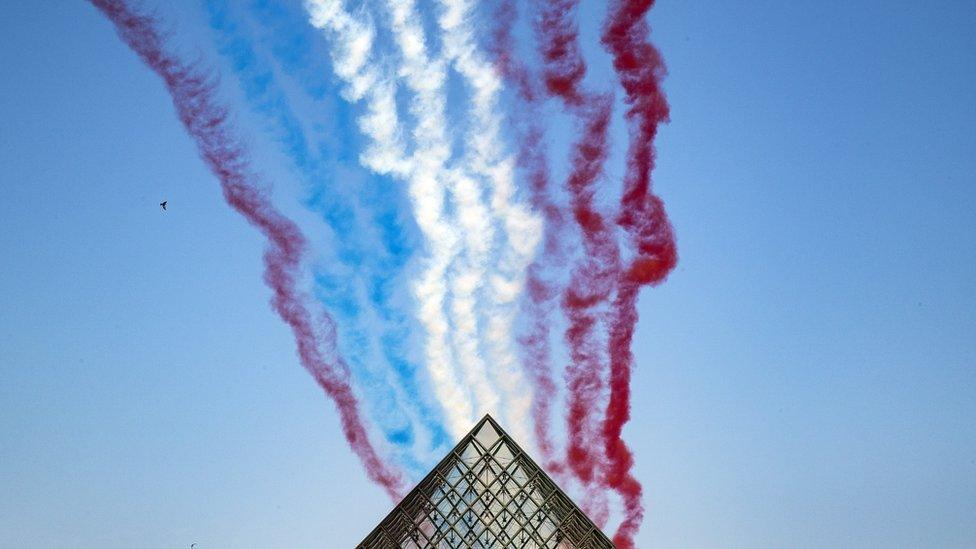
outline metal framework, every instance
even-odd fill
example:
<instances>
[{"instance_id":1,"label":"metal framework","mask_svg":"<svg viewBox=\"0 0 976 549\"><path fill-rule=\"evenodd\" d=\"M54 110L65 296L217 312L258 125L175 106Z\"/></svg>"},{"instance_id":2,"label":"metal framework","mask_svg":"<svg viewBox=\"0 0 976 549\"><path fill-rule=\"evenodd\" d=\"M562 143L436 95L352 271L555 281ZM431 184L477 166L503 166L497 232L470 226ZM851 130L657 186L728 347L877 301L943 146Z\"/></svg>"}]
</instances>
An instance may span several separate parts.
<instances>
[{"instance_id":1,"label":"metal framework","mask_svg":"<svg viewBox=\"0 0 976 549\"><path fill-rule=\"evenodd\" d=\"M614 549L613 544L556 485L493 419L486 415L458 444L393 510L357 547L357 549L535 549Z\"/></svg>"}]
</instances>

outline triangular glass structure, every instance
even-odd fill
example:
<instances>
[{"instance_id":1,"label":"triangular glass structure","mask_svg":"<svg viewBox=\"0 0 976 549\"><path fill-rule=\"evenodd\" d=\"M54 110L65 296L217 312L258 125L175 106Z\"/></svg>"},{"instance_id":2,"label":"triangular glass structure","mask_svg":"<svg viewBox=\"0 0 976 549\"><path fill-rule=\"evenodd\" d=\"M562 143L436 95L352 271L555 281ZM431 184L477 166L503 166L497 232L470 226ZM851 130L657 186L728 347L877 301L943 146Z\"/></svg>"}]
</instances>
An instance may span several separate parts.
<instances>
[{"instance_id":1,"label":"triangular glass structure","mask_svg":"<svg viewBox=\"0 0 976 549\"><path fill-rule=\"evenodd\" d=\"M486 415L458 444L393 510L356 548L365 549L613 549L613 544L556 485L490 416Z\"/></svg>"}]
</instances>

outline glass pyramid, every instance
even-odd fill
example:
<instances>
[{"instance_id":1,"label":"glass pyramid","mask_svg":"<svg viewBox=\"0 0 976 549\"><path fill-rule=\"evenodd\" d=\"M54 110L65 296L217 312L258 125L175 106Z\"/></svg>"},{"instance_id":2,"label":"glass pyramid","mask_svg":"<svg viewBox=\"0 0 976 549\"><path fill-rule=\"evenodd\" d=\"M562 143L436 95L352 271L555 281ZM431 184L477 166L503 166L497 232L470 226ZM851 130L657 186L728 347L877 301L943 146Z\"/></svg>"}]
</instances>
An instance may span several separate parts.
<instances>
[{"instance_id":1,"label":"glass pyramid","mask_svg":"<svg viewBox=\"0 0 976 549\"><path fill-rule=\"evenodd\" d=\"M556 485L490 416L485 416L458 444L393 510L356 548L361 549L606 549L613 549L613 544Z\"/></svg>"}]
</instances>

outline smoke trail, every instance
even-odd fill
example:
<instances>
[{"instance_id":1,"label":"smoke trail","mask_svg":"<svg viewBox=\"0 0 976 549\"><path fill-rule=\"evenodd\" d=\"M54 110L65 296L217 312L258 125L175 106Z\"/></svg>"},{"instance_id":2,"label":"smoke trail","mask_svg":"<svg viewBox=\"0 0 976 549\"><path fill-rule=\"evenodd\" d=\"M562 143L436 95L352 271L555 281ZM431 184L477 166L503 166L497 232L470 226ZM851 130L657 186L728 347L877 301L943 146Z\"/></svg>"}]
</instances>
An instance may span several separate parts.
<instances>
[{"instance_id":1,"label":"smoke trail","mask_svg":"<svg viewBox=\"0 0 976 549\"><path fill-rule=\"evenodd\" d=\"M486 59L476 44L470 19L474 6L469 0L439 0L443 10L437 20L441 33L444 55L467 83L471 94L469 132L466 137L463 163L488 183L491 216L500 221L500 253L490 278L490 308L485 315L488 354L505 396L506 407L505 416L520 440L535 441L529 426L531 419L532 397L518 364L514 334L520 296L524 290L526 271L534 257L541 238L542 226L541 220L516 200L514 180L514 159L504 155L498 101L501 80L495 66Z\"/></svg>"},{"instance_id":2,"label":"smoke trail","mask_svg":"<svg viewBox=\"0 0 976 549\"><path fill-rule=\"evenodd\" d=\"M428 58L424 31L413 0L387 0L386 5L389 12L394 41L400 52L400 62L397 72L412 94L410 110L416 119L414 155L419 161L439 170L436 176L449 183L448 190L455 206L454 225L460 228L463 236L464 252L451 276L451 307L454 323L452 335L456 356L466 382L472 389L477 413L490 412L498 415L501 411L498 392L491 382L479 345L478 294L486 279L487 261L494 232L493 224L481 199L481 191L474 180L467 176L464 169L448 169L446 164L451 154L451 145L447 138L446 103L446 67L443 59Z\"/></svg>"},{"instance_id":3,"label":"smoke trail","mask_svg":"<svg viewBox=\"0 0 976 549\"><path fill-rule=\"evenodd\" d=\"M607 133L612 107L612 96L588 93L580 86L587 69L577 41L578 28L574 20L579 0L551 0L544 3L536 26L543 57L545 86L548 94L558 98L572 114L581 128L581 135L571 148L571 168L566 184L570 194L574 217L582 235L584 253L575 266L562 300L562 307L570 322L566 334L571 360L567 373L569 391L569 445L567 457L569 467L588 489L599 519L606 515L605 504L595 492L598 468L603 458L599 427L594 406L602 398L604 362L600 350L601 313L610 301L621 266L619 252L612 227L593 203L594 185L601 174L608 152Z\"/></svg>"},{"instance_id":4,"label":"smoke trail","mask_svg":"<svg viewBox=\"0 0 976 549\"><path fill-rule=\"evenodd\" d=\"M375 229L380 246L364 257L367 272L373 274L366 282L367 296L384 323L384 331L379 337L383 356L395 371L401 387L408 399L414 402L421 422L431 435L430 451L438 459L451 439L446 433L440 408L421 388L417 364L409 356L412 330L404 304L411 300L407 285L401 284L405 270L417 246L414 226L403 215L398 193L391 192L387 177L374 176L367 179L358 190L356 196L360 209L370 214L370 222L365 227ZM332 89L327 79L328 70L314 50L314 41L304 13L269 0L254 0L248 5L255 21L266 29L270 50L285 74L297 83L307 96L314 100L321 100ZM313 206L320 200L313 200Z\"/></svg>"},{"instance_id":5,"label":"smoke trail","mask_svg":"<svg viewBox=\"0 0 976 549\"><path fill-rule=\"evenodd\" d=\"M434 151L420 159L407 157L397 114L394 85L382 76L371 54L374 47L374 31L366 16L362 22L344 10L341 0L306 0L305 5L312 25L326 32L334 46L333 51L334 72L347 84L343 94L351 103L365 100L367 113L359 118L360 129L372 142L361 158L362 163L378 173L394 175L409 182L409 193L418 224L428 243L428 256L425 270L414 288L419 307L418 316L427 333L425 348L428 368L436 395L444 407L451 432L456 437L462 436L476 419L467 393L458 381L452 368L454 360L448 338L450 327L444 313L447 271L457 252L458 244L454 229L447 220L444 208L446 193L443 182L438 176L438 163L444 152Z\"/></svg>"},{"instance_id":6,"label":"smoke trail","mask_svg":"<svg viewBox=\"0 0 976 549\"><path fill-rule=\"evenodd\" d=\"M301 123L291 109L287 97L278 86L272 69L263 63L231 15L226 0L205 0L211 28L217 31L219 52L230 58L234 69L241 81L246 99L253 109L269 120L276 130L275 135L285 152L293 161L309 187L319 186L330 195L330 200L320 200L315 204L335 236L333 241L341 262L330 262L330 278L342 279L345 283L340 296L331 296L328 303L344 331L340 340L351 339L353 344L343 345L355 376L367 393L378 397L369 400L375 416L387 440L399 446L409 446L414 437L412 426L404 423L399 410L409 408L382 379L370 352L373 342L363 324L359 295L360 291L357 265L362 265L365 258L361 249L371 247L361 241L360 223L341 190L332 188L331 177L319 156L310 153L308 141Z\"/></svg>"},{"instance_id":7,"label":"smoke trail","mask_svg":"<svg viewBox=\"0 0 976 549\"><path fill-rule=\"evenodd\" d=\"M633 455L621 437L623 427L630 417L630 382L632 363L631 345L637 318L636 302L641 286L662 283L678 261L675 238L661 199L652 192L650 175L655 161L654 141L659 123L668 121L669 109L660 84L666 71L660 53L646 40L650 30L645 17L654 0L614 0L610 5L601 40L613 58L613 63L625 91L629 108L626 115L630 123L630 141L627 154L627 170L617 223L626 230L634 254L625 272L621 273L610 333L610 398L603 427L608 463L606 482L621 493L625 499L626 516L613 539L619 548L634 547L633 538L642 521L641 486L631 473Z\"/></svg>"},{"instance_id":8,"label":"smoke trail","mask_svg":"<svg viewBox=\"0 0 976 549\"><path fill-rule=\"evenodd\" d=\"M305 246L305 239L296 225L277 210L253 183L246 151L233 134L226 109L216 100L214 78L198 66L185 63L165 49L164 41L153 18L133 12L123 0L91 0L92 4L112 22L123 41L141 58L144 63L164 80L180 119L187 131L194 140L201 156L220 181L225 201L265 235L269 242L264 257L265 267L264 280L273 291L272 305L278 314L292 329L302 364L336 403L345 437L363 464L370 479L382 486L393 499L398 499L402 489L400 475L382 462L368 439L367 432L361 420L358 403L348 382L348 368L336 351L336 336L334 323L324 311L317 319L307 309L295 284Z\"/></svg>"},{"instance_id":9,"label":"smoke trail","mask_svg":"<svg viewBox=\"0 0 976 549\"><path fill-rule=\"evenodd\" d=\"M560 478L565 470L556 457L555 447L550 431L551 416L557 393L556 381L553 374L550 337L550 327L558 293L553 272L564 268L566 251L564 243L565 214L562 208L551 196L549 172L545 148L545 128L541 122L540 91L536 85L536 77L515 53L512 26L519 16L514 0L501 0L493 16L495 24L489 49L496 61L500 73L516 90L517 105L515 119L518 146L517 165L526 172L529 183L531 204L535 210L542 213L544 224L542 252L528 268L526 285L528 300L523 302L523 310L528 319L528 330L517 339L525 350L523 366L533 384L534 394L532 409L534 431L543 460L550 473Z\"/></svg>"},{"instance_id":10,"label":"smoke trail","mask_svg":"<svg viewBox=\"0 0 976 549\"><path fill-rule=\"evenodd\" d=\"M303 125L295 113L272 68L254 49L245 30L234 18L226 0L205 0L211 28L217 33L219 51L228 57L242 84L246 99L253 110L265 118L286 155L292 160L312 198L306 202L309 207L321 214L334 236L330 244L338 261L333 260L315 276L319 289L327 295L323 297L342 328L340 343L370 409L386 440L394 445L399 457L415 473L424 474L427 468L417 460L416 447L418 437L431 438L423 429L428 426L442 433L442 428L427 417L410 370L406 371L395 361L386 361L380 350L382 337L395 334L375 306L394 306L381 296L379 305L365 296L390 275L387 269L378 269L377 258L385 254L384 243L368 230L369 223L361 219L371 213L368 208L358 208L344 190L334 184L335 163L330 166L325 152L312 150Z\"/></svg>"}]
</instances>

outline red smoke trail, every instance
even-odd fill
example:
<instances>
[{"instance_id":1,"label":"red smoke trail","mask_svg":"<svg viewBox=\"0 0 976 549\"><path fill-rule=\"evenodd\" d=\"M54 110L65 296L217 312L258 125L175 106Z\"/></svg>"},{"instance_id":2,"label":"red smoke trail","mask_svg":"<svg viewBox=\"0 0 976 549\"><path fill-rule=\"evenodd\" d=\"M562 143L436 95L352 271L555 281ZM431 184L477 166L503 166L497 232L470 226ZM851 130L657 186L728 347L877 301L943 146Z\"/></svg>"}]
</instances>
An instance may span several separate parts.
<instances>
[{"instance_id":1,"label":"red smoke trail","mask_svg":"<svg viewBox=\"0 0 976 549\"><path fill-rule=\"evenodd\" d=\"M641 487L631 472L634 457L621 437L623 426L630 418L630 382L633 359L631 345L637 318L636 302L641 286L660 284L677 263L677 252L673 230L667 217L662 200L652 192L650 175L655 163L654 140L659 124L668 120L669 109L660 83L666 71L660 53L646 40L650 30L645 18L654 0L613 0L603 30L602 41L613 57L613 63L626 94L627 112L630 128L627 169L617 222L627 232L634 255L620 279L610 330L610 397L603 428L608 464L605 474L607 484L620 492L624 499L626 515L614 538L617 548L632 548L633 538L642 520Z\"/></svg>"},{"instance_id":2,"label":"red smoke trail","mask_svg":"<svg viewBox=\"0 0 976 549\"><path fill-rule=\"evenodd\" d=\"M600 507L602 496L593 490L602 456L599 430L594 408L602 393L604 364L601 358L598 329L601 325L601 312L611 299L621 266L619 251L612 226L594 205L594 185L601 174L608 153L607 132L612 110L612 96L585 92L580 85L587 69L578 44L578 28L574 18L579 0L550 0L544 3L537 26L544 63L544 79L547 93L561 100L565 108L571 111L583 132L572 148L570 173L566 185L570 193L573 214L582 235L584 254L575 267L561 304L571 324L566 333L571 361L567 373L569 389L569 447L567 455L570 468L589 490L589 498ZM606 516L606 511L598 508L597 513Z\"/></svg>"},{"instance_id":3,"label":"red smoke trail","mask_svg":"<svg viewBox=\"0 0 976 549\"><path fill-rule=\"evenodd\" d=\"M91 0L92 4L111 20L123 41L155 72L164 80L183 125L194 140L201 156L220 181L225 200L265 235L269 242L264 257L265 269L264 280L273 291L272 305L276 312L292 329L302 364L336 403L345 437L363 464L370 479L382 486L394 500L401 495L401 477L381 461L369 440L361 419L357 401L348 382L348 367L336 353L335 325L325 312L319 320L312 317L294 284L305 247L305 239L296 225L275 209L258 188L254 186L245 148L234 138L226 110L216 100L214 78L198 66L185 63L165 49L164 40L153 18L136 13L122 0Z\"/></svg>"},{"instance_id":4,"label":"red smoke trail","mask_svg":"<svg viewBox=\"0 0 976 549\"><path fill-rule=\"evenodd\" d=\"M557 393L556 383L553 375L550 342L550 328L557 292L552 281L547 278L546 271L564 265L561 234L564 221L562 212L548 197L548 168L545 157L541 153L542 132L533 126L521 140L522 149L518 156L519 163L529 170L531 201L534 207L543 213L546 222L543 256L532 263L528 269L527 282L529 301L527 307L530 320L529 332L519 337L520 342L526 349L525 366L534 384L533 412L535 433L548 470L557 475L561 475L563 467L556 458L549 425L552 409Z\"/></svg>"},{"instance_id":5,"label":"red smoke trail","mask_svg":"<svg viewBox=\"0 0 976 549\"><path fill-rule=\"evenodd\" d=\"M524 366L533 383L534 395L532 406L534 430L542 457L548 471L559 478L564 474L564 465L556 459L554 444L550 432L550 417L557 393L556 383L553 375L550 339L551 318L555 308L555 299L558 293L547 273L564 265L566 251L562 241L566 218L563 210L550 194L550 177L545 148L545 132L539 110L540 95L533 77L526 66L513 51L512 23L517 20L518 14L513 0L502 0L493 15L496 22L489 48L503 77L514 85L519 103L515 123L517 127L519 148L517 156L518 164L528 175L531 202L535 210L541 212L545 221L543 252L529 267L527 277L528 301L524 307L529 319L529 331L518 338L526 353Z\"/></svg>"}]
</instances>

